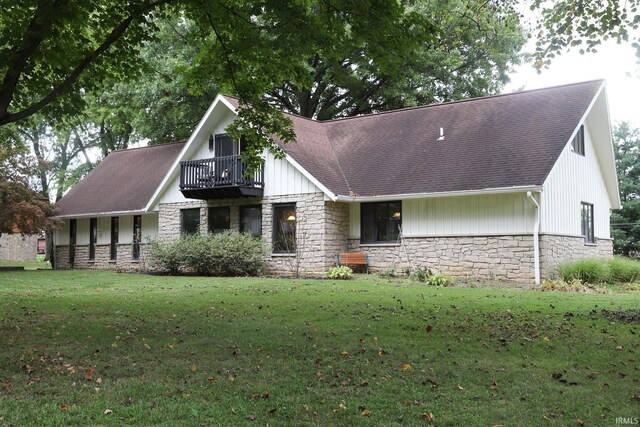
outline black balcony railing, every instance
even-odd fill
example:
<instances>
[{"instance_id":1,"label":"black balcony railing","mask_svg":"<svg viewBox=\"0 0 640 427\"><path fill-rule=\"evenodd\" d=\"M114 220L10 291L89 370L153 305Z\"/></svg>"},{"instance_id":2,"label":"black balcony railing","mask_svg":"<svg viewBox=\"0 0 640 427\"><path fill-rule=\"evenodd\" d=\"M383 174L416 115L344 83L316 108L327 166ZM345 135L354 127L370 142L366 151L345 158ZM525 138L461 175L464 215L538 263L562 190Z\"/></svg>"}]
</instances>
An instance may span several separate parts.
<instances>
[{"instance_id":1,"label":"black balcony railing","mask_svg":"<svg viewBox=\"0 0 640 427\"><path fill-rule=\"evenodd\" d=\"M247 175L247 167L241 161L238 155L186 161L180 162L180 189L186 198L209 199L228 197L261 196L264 183L264 171L263 167Z\"/></svg>"}]
</instances>

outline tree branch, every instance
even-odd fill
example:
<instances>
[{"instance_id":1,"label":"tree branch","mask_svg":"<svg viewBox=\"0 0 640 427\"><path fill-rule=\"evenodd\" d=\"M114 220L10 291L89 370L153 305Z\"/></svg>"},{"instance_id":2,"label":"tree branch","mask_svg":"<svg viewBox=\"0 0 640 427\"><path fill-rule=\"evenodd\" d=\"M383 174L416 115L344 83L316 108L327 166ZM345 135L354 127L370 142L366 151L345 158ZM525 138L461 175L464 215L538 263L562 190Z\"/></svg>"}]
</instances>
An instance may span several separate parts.
<instances>
[{"instance_id":1,"label":"tree branch","mask_svg":"<svg viewBox=\"0 0 640 427\"><path fill-rule=\"evenodd\" d=\"M12 114L8 113L6 108L3 112L1 103L0 105L0 126L10 123L15 122L30 116L41 110L55 100L75 84L78 79L87 68L103 54L117 41L122 37L133 21L155 7L162 4L166 4L174 0L158 0L147 5L132 13L116 27L110 33L99 47L85 56L78 64L72 72L59 84L52 89L44 98L21 111ZM9 94L1 93L2 96L10 96L12 100L15 89L15 84ZM30 54L34 54L35 48L30 51ZM25 60L29 59L28 55Z\"/></svg>"}]
</instances>

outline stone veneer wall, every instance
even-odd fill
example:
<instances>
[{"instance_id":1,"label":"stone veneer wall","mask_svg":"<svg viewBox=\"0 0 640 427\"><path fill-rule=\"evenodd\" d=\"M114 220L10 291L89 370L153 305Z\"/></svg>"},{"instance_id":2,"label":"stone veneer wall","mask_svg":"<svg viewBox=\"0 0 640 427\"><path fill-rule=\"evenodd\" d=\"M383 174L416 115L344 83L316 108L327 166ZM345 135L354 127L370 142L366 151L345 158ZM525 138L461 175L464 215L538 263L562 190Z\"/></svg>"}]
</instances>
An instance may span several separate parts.
<instances>
[{"instance_id":1,"label":"stone veneer wall","mask_svg":"<svg viewBox=\"0 0 640 427\"><path fill-rule=\"evenodd\" d=\"M534 265L533 236L529 235L454 237L405 237L406 251L398 244L359 245L359 239L350 239L349 244L350 250L361 250L367 253L369 257L370 269L374 271L392 268L401 269L410 265L426 267L439 272L443 272L460 277L502 278L512 280L533 280L535 276ZM613 253L612 239L597 239L596 244L585 244L583 237L551 235L540 235L540 266L542 278L553 278L556 274L556 267L560 263L583 258L611 258Z\"/></svg>"},{"instance_id":2,"label":"stone veneer wall","mask_svg":"<svg viewBox=\"0 0 640 427\"><path fill-rule=\"evenodd\" d=\"M159 220L159 238L165 240L179 239L181 227L180 209L200 208L201 230L208 230L208 207L230 206L230 229L238 230L240 226L239 214L241 205L262 205L262 233L268 253L265 257L268 267L268 274L291 275L297 272L304 275L319 275L335 264L337 254L346 249L349 223L349 209L347 204L325 201L323 192L258 198L224 199L205 201L193 201L160 205ZM283 203L296 203L296 212L298 249L295 254L271 254L273 226L273 205Z\"/></svg>"},{"instance_id":3,"label":"stone veneer wall","mask_svg":"<svg viewBox=\"0 0 640 427\"><path fill-rule=\"evenodd\" d=\"M377 271L393 268L400 269L411 265L428 268L435 272L443 272L459 277L496 277L514 280L526 280L534 277L534 264L533 239L531 235L515 235L509 236L405 237L406 250L399 244L371 245L359 245L359 239L350 240L350 247L354 250L359 248L369 255L370 270Z\"/></svg>"},{"instance_id":4,"label":"stone veneer wall","mask_svg":"<svg viewBox=\"0 0 640 427\"><path fill-rule=\"evenodd\" d=\"M115 269L123 271L145 271L149 266L148 264L150 244L140 244L140 257L137 261L132 258L132 252L133 248L132 244L117 244L117 260L110 260L110 244L103 245L96 245L95 260L89 260L89 245L77 245L75 253L75 262L73 268L90 269L90 268L103 269ZM69 262L69 248L66 244L61 246L56 246L56 268L72 268Z\"/></svg>"},{"instance_id":5,"label":"stone veneer wall","mask_svg":"<svg viewBox=\"0 0 640 427\"><path fill-rule=\"evenodd\" d=\"M0 260L15 261L32 261L36 260L37 254L37 247L38 235L21 235L20 233L12 234L5 234L0 237Z\"/></svg>"},{"instance_id":6,"label":"stone veneer wall","mask_svg":"<svg viewBox=\"0 0 640 427\"><path fill-rule=\"evenodd\" d=\"M541 273L542 277L547 278L553 278L557 276L557 266L561 263L584 258L613 258L613 243L612 239L601 239L597 238L595 244L585 244L583 236L570 236L542 234L540 237L540 251Z\"/></svg>"}]
</instances>

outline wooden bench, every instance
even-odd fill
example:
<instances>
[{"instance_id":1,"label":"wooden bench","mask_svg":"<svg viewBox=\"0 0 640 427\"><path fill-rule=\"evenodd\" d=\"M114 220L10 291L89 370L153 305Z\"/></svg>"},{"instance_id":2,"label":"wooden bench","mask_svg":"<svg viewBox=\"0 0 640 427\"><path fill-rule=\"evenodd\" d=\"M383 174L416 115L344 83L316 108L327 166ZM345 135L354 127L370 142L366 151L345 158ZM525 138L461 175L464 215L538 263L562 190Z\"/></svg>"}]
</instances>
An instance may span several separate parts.
<instances>
[{"instance_id":1,"label":"wooden bench","mask_svg":"<svg viewBox=\"0 0 640 427\"><path fill-rule=\"evenodd\" d=\"M347 252L338 254L338 266L365 266L365 272L368 273L368 255L363 252Z\"/></svg>"}]
</instances>

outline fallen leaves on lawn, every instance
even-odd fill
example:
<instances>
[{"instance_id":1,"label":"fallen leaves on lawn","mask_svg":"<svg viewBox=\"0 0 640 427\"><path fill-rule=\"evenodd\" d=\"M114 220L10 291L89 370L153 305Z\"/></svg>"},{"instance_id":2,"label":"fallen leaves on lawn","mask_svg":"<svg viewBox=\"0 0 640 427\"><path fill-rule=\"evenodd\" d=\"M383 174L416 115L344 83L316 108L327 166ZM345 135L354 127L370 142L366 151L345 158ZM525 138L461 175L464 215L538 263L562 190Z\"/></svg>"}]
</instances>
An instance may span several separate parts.
<instances>
[{"instance_id":1,"label":"fallen leaves on lawn","mask_svg":"<svg viewBox=\"0 0 640 427\"><path fill-rule=\"evenodd\" d=\"M85 372L84 379L88 381L92 381L93 379L93 374L95 370L95 367L91 367Z\"/></svg>"},{"instance_id":2,"label":"fallen leaves on lawn","mask_svg":"<svg viewBox=\"0 0 640 427\"><path fill-rule=\"evenodd\" d=\"M257 416L255 415L249 415L245 418L250 421L255 421L257 418Z\"/></svg>"},{"instance_id":3,"label":"fallen leaves on lawn","mask_svg":"<svg viewBox=\"0 0 640 427\"><path fill-rule=\"evenodd\" d=\"M497 390L499 387L498 383L494 380L494 382L493 380L490 386L490 389L495 390Z\"/></svg>"},{"instance_id":4,"label":"fallen leaves on lawn","mask_svg":"<svg viewBox=\"0 0 640 427\"><path fill-rule=\"evenodd\" d=\"M258 400L262 398L263 399L269 399L271 395L270 394L269 392L265 392L263 393L254 393L249 396L251 399Z\"/></svg>"},{"instance_id":5,"label":"fallen leaves on lawn","mask_svg":"<svg viewBox=\"0 0 640 427\"><path fill-rule=\"evenodd\" d=\"M435 419L433 413L429 412L425 412L421 414L421 418L426 421L431 422L433 422Z\"/></svg>"},{"instance_id":6,"label":"fallen leaves on lawn","mask_svg":"<svg viewBox=\"0 0 640 427\"><path fill-rule=\"evenodd\" d=\"M410 369L411 369L411 365L406 363L401 365L400 366L400 370L402 371L406 371Z\"/></svg>"},{"instance_id":7,"label":"fallen leaves on lawn","mask_svg":"<svg viewBox=\"0 0 640 427\"><path fill-rule=\"evenodd\" d=\"M105 409L103 413L105 415L110 415L114 412L110 409Z\"/></svg>"},{"instance_id":8,"label":"fallen leaves on lawn","mask_svg":"<svg viewBox=\"0 0 640 427\"><path fill-rule=\"evenodd\" d=\"M432 332L433 328L431 325L428 325L425 329L427 333L428 333Z\"/></svg>"},{"instance_id":9,"label":"fallen leaves on lawn","mask_svg":"<svg viewBox=\"0 0 640 427\"><path fill-rule=\"evenodd\" d=\"M371 413L369 410L366 409L362 411L361 416L368 417L372 414Z\"/></svg>"},{"instance_id":10,"label":"fallen leaves on lawn","mask_svg":"<svg viewBox=\"0 0 640 427\"><path fill-rule=\"evenodd\" d=\"M67 405L60 405L60 410L63 411L67 411L69 409Z\"/></svg>"}]
</instances>

